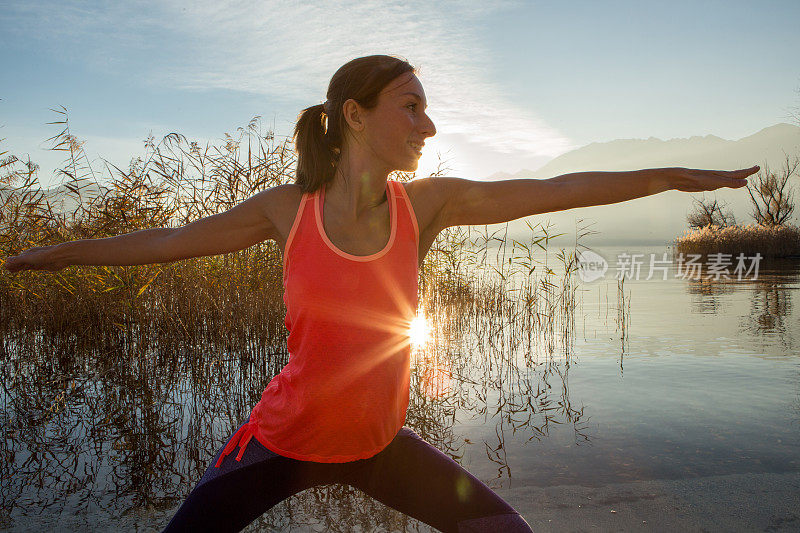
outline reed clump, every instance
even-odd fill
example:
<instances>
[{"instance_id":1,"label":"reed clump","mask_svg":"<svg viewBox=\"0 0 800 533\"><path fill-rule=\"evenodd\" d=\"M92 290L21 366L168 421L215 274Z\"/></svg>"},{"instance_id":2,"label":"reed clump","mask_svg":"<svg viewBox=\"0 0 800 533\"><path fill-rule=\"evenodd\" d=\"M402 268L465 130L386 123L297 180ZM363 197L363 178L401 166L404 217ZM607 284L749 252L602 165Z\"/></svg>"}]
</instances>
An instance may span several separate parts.
<instances>
[{"instance_id":1,"label":"reed clump","mask_svg":"<svg viewBox=\"0 0 800 533\"><path fill-rule=\"evenodd\" d=\"M212 338L226 349L258 356L282 338L281 252L273 242L266 242L236 253L163 264L128 267L71 267L55 273L25 272L13 275L0 268L0 332L36 332L56 337L73 335L100 348L135 343L140 347L193 345ZM39 184L36 165L10 156L4 160L0 201L0 256L12 256L32 246L47 246L75 239L107 237L146 228L179 226L201 217L227 210L262 189L289 182L295 155L286 142L278 143L270 133L263 135L256 120L233 136L227 135L223 145L202 147L175 133L156 144L151 137L146 141L144 153L123 170L107 163L102 177L91 167L80 142L71 135L65 115L62 132L53 138L55 149L66 153L66 160L59 172L63 179L60 187L46 191Z\"/></svg>"},{"instance_id":2,"label":"reed clump","mask_svg":"<svg viewBox=\"0 0 800 533\"><path fill-rule=\"evenodd\" d=\"M675 241L675 248L678 253L707 255L719 253L730 254L735 257L742 253L747 257L752 257L759 253L764 258L774 259L787 258L800 258L800 227L793 225L775 225L771 226L755 224L744 226L737 225L724 227L711 225L699 229L689 230Z\"/></svg>"}]
</instances>

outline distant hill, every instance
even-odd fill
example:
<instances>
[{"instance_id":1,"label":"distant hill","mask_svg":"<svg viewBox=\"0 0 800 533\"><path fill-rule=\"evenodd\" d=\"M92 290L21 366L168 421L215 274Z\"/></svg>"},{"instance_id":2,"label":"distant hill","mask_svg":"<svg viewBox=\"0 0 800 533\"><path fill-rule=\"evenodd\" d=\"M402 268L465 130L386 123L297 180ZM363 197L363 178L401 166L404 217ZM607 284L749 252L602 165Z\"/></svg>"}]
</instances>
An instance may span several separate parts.
<instances>
[{"instance_id":1,"label":"distant hill","mask_svg":"<svg viewBox=\"0 0 800 533\"><path fill-rule=\"evenodd\" d=\"M632 170L641 168L679 166L683 167L731 169L747 167L767 161L771 167L777 165L783 158L783 152L800 155L800 127L784 123L765 128L754 134L738 140L728 140L712 135L664 140L652 137L648 139L622 139L601 143L592 143L557 157L527 176L517 173L513 177L550 177L565 173L592 170Z\"/></svg>"},{"instance_id":2,"label":"distant hill","mask_svg":"<svg viewBox=\"0 0 800 533\"><path fill-rule=\"evenodd\" d=\"M591 171L621 171L662 167L681 167L732 170L757 164L777 171L787 156L800 156L800 127L785 123L781 123L763 129L749 136L736 140L728 140L712 135L663 140L652 137L648 139L621 139L600 143L592 143L559 156L535 171L524 170L513 174L498 172L488 179L547 178L572 172ZM689 194L670 191L655 196L614 205L579 209L543 216L556 224L559 231L574 229L576 217L595 220L594 230L602 232L587 242L600 244L641 243L657 244L670 242L687 228L685 216L691 207L693 197L701 197L701 193ZM706 194L728 202L738 222L751 222L749 200L746 189L723 189ZM799 177L795 181L795 188L800 184Z\"/></svg>"},{"instance_id":3,"label":"distant hill","mask_svg":"<svg viewBox=\"0 0 800 533\"><path fill-rule=\"evenodd\" d=\"M61 185L43 191L46 199L50 204L56 213L67 213L75 210L78 205L77 197L66 187ZM107 187L100 186L94 183L87 183L81 190L81 197L84 202L88 200L108 191ZM4 198L9 192L9 189L0 186L0 199Z\"/></svg>"},{"instance_id":4,"label":"distant hill","mask_svg":"<svg viewBox=\"0 0 800 533\"><path fill-rule=\"evenodd\" d=\"M524 178L529 177L536 175L535 171L527 169L523 169L513 174L506 172L497 172L483 179L486 181L496 181L508 179Z\"/></svg>"}]
</instances>

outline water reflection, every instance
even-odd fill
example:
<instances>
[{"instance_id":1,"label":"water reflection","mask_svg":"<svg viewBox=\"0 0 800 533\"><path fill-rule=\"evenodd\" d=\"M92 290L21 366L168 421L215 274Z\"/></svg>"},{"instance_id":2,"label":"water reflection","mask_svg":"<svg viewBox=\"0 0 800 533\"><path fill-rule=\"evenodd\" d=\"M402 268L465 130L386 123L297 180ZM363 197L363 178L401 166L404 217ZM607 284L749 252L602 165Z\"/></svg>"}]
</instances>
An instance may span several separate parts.
<instances>
[{"instance_id":1,"label":"water reflection","mask_svg":"<svg viewBox=\"0 0 800 533\"><path fill-rule=\"evenodd\" d=\"M285 338L275 338L259 346L233 348L228 340L189 335L183 343L161 346L143 333L99 336L97 343L77 336L55 336L25 329L8 331L0 346L2 381L2 476L0 528L58 527L96 529L161 528L201 476L215 452L250 411L268 382L286 362ZM406 423L430 442L459 462L470 440L453 432L457 417L481 421L482 425L495 428L494 436L483 443L487 457L496 467L496 480L513 477L516 467L507 455L507 439L545 440L554 426L572 425L576 444L590 441L584 408L572 404L568 387L570 333L551 323L554 338L541 343L531 331L537 318L524 310L529 302L491 291L482 295L479 304L465 297L429 303L432 315L432 341L416 354L412 374L412 394ZM388 508L348 486L332 485L308 490L271 509L251 529L321 528L327 531L377 530L429 531L429 527Z\"/></svg>"},{"instance_id":2,"label":"water reflection","mask_svg":"<svg viewBox=\"0 0 800 533\"><path fill-rule=\"evenodd\" d=\"M487 457L496 467L495 486L514 476L514 467L507 454L509 440L516 442L541 441L549 436L553 427L568 425L572 428L576 444L588 442L590 437L583 406L577 407L571 402L568 376L573 357L574 337L574 302L561 308L567 316L552 313L546 321L543 313L530 312L535 304L522 286L507 285L508 292L492 288L477 297L478 306L461 300L441 300L435 290L427 300L427 316L432 317L431 342L416 351L413 363L418 378L417 389L422 393L415 396L426 405L434 404L451 428L457 416L462 420L475 421L484 427L494 427L493 435L484 438L483 447ZM461 459L463 446L448 449L452 457ZM453 444L442 442L440 449Z\"/></svg>"},{"instance_id":3,"label":"water reflection","mask_svg":"<svg viewBox=\"0 0 800 533\"><path fill-rule=\"evenodd\" d=\"M744 291L749 294L749 309L740 322L740 329L757 337L765 337L777 339L785 348L791 349L793 344L791 320L792 312L792 291L795 290L800 280L800 262L792 261L783 261L770 264L760 272L757 279L732 280L707 278L699 279L687 279L686 290L692 297L693 312L704 314L720 314L723 307L728 304L725 297L740 291Z\"/></svg>"},{"instance_id":4,"label":"water reflection","mask_svg":"<svg viewBox=\"0 0 800 533\"><path fill-rule=\"evenodd\" d=\"M749 316L750 320L745 326L755 334L774 334L780 339L785 341L788 339L786 322L791 313L792 306L790 288L791 284L796 283L798 279L797 275L789 276L779 274L764 276L754 283L753 296L752 296Z\"/></svg>"},{"instance_id":5,"label":"water reflection","mask_svg":"<svg viewBox=\"0 0 800 533\"><path fill-rule=\"evenodd\" d=\"M719 314L723 305L721 296L731 294L736 290L736 285L720 280L707 279L703 278L695 279L687 279L686 291L692 296L692 312L702 314Z\"/></svg>"}]
</instances>

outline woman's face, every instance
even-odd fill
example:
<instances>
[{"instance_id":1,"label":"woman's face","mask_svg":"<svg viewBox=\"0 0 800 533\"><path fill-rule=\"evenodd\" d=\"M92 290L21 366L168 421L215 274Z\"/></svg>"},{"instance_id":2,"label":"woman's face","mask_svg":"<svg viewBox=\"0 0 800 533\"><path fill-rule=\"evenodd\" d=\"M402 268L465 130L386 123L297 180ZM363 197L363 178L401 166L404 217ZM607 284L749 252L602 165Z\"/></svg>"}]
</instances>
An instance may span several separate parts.
<instances>
[{"instance_id":1,"label":"woman's face","mask_svg":"<svg viewBox=\"0 0 800 533\"><path fill-rule=\"evenodd\" d=\"M379 95L378 104L364 113L364 140L369 151L383 162L391 170L416 171L425 139L436 134L436 129L431 119L426 114L427 100L421 83L413 73L409 72L398 77L388 84Z\"/></svg>"}]
</instances>

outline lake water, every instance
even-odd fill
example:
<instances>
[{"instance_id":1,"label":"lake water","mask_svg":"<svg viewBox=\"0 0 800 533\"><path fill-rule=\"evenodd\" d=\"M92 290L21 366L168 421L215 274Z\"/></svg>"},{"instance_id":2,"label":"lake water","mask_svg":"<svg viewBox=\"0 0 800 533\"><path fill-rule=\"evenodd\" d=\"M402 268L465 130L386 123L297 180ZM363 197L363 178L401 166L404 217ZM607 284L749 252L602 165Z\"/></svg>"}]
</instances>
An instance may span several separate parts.
<instances>
[{"instance_id":1,"label":"lake water","mask_svg":"<svg viewBox=\"0 0 800 533\"><path fill-rule=\"evenodd\" d=\"M526 487L599 486L637 481L692 479L731 474L800 472L800 270L797 265L760 269L758 279L694 280L677 277L674 263L664 279L625 279L621 299L614 269L619 252L662 254L663 248L594 249L612 264L604 279L578 284L572 335L564 335L555 327L553 354L541 349L541 342L519 338L525 326L484 317L461 323L453 316L436 326L433 343L416 351L413 398L406 423L503 495ZM9 531L75 529L151 530L163 527L231 431L247 414L269 378L280 368L281 347L276 344L277 361L266 362L216 355L183 354L177 363L159 363L157 354L137 362L120 352L116 362L101 363L90 357L68 365L53 363L24 363L12 339L4 339L3 383L2 510L0 527ZM425 526L391 511L347 487L333 486L305 492L272 509L253 529L283 531L430 530Z\"/></svg>"},{"instance_id":2,"label":"lake water","mask_svg":"<svg viewBox=\"0 0 800 533\"><path fill-rule=\"evenodd\" d=\"M579 431L571 424L555 425L541 440L506 439L505 451L514 467L508 483L542 485L600 485L634 480L667 479L750 472L783 472L800 470L800 360L797 348L800 341L800 312L798 308L798 270L790 268L773 271L761 269L758 280L697 281L678 278L671 267L667 279L626 280L623 286L627 315L624 333L618 322L617 279L604 279L580 285L576 338L568 371L569 403L584 407ZM495 425L482 420L464 432L479 442L496 440ZM471 467L484 479L498 472L477 454ZM600 249L601 254L612 263L622 250ZM637 248L628 253L662 254L663 250Z\"/></svg>"}]
</instances>

